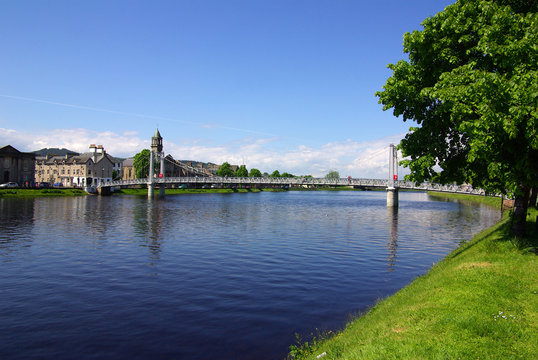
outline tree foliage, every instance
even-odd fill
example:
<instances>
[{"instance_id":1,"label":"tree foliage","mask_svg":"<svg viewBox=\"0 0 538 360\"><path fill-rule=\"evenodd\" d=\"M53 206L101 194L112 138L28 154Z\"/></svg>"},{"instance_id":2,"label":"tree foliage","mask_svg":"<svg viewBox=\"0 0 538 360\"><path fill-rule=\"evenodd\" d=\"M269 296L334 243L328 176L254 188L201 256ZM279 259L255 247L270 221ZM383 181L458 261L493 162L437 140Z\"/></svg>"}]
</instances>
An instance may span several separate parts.
<instances>
[{"instance_id":1,"label":"tree foliage","mask_svg":"<svg viewBox=\"0 0 538 360\"><path fill-rule=\"evenodd\" d=\"M224 162L216 172L217 176L226 177L226 176L230 177L234 176L234 172L231 166L228 162Z\"/></svg>"},{"instance_id":2,"label":"tree foliage","mask_svg":"<svg viewBox=\"0 0 538 360\"><path fill-rule=\"evenodd\" d=\"M248 171L245 165L242 165L235 171L234 176L237 177L248 177Z\"/></svg>"},{"instance_id":3,"label":"tree foliage","mask_svg":"<svg viewBox=\"0 0 538 360\"><path fill-rule=\"evenodd\" d=\"M276 170L269 176L274 178L276 177L280 177L280 172L277 170Z\"/></svg>"},{"instance_id":4,"label":"tree foliage","mask_svg":"<svg viewBox=\"0 0 538 360\"><path fill-rule=\"evenodd\" d=\"M338 171L331 171L327 173L325 177L327 179L339 179L340 177L340 175Z\"/></svg>"},{"instance_id":5,"label":"tree foliage","mask_svg":"<svg viewBox=\"0 0 538 360\"><path fill-rule=\"evenodd\" d=\"M149 171L149 166L150 150L148 149L144 149L138 153L134 156L133 165L133 166L135 170L135 175L137 179L146 178L148 177Z\"/></svg>"},{"instance_id":6,"label":"tree foliage","mask_svg":"<svg viewBox=\"0 0 538 360\"><path fill-rule=\"evenodd\" d=\"M250 170L249 176L252 177L262 177L262 173L258 169L254 168Z\"/></svg>"},{"instance_id":7,"label":"tree foliage","mask_svg":"<svg viewBox=\"0 0 538 360\"><path fill-rule=\"evenodd\" d=\"M516 194L516 216L521 226L521 211L518 207L528 195L529 189L538 183L538 38L538 20L535 1L519 0L460 0L422 23L423 30L404 34L404 52L409 53L409 61L402 60L388 66L393 72L381 91L376 93L385 110L392 108L395 116L401 116L404 121L413 120L419 126L412 127L399 146L405 159L401 164L411 169L411 179L418 182L426 180L441 182L468 182L485 190ZM514 226L514 234L522 231ZM527 3L535 6L526 7Z\"/></svg>"},{"instance_id":8,"label":"tree foliage","mask_svg":"<svg viewBox=\"0 0 538 360\"><path fill-rule=\"evenodd\" d=\"M285 178L292 178L295 176L287 172L285 172L281 174L280 173L280 177Z\"/></svg>"}]
</instances>

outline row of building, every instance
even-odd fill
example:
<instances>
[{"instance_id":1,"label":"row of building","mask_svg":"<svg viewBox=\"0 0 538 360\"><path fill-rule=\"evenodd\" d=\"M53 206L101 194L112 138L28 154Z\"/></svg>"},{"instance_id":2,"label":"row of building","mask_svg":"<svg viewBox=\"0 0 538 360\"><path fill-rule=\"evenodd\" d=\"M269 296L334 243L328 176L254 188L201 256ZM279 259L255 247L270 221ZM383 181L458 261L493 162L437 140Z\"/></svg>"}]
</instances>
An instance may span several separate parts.
<instances>
[{"instance_id":1,"label":"row of building","mask_svg":"<svg viewBox=\"0 0 538 360\"><path fill-rule=\"evenodd\" d=\"M0 183L15 182L24 187L34 187L41 183L54 184L65 187L78 187L83 188L91 186L95 187L119 179L127 180L136 178L133 164L134 158L129 158L124 160L118 159L108 154L102 146L91 144L89 148L89 152L77 155L52 156L54 155L38 156L34 153L21 152L12 146L8 145L0 148ZM218 165L188 161L182 162L174 159L171 155L166 155L164 166L164 177L207 176L213 175L218 169Z\"/></svg>"},{"instance_id":2,"label":"row of building","mask_svg":"<svg viewBox=\"0 0 538 360\"><path fill-rule=\"evenodd\" d=\"M122 162L106 153L102 145L97 146L93 144L89 148L89 152L83 154L58 156L51 155L39 156L34 153L21 152L12 146L8 145L0 148L0 183L15 182L24 187L33 187L37 184L44 183L54 184L69 187L80 187L95 186L112 181L114 172L118 174L122 174Z\"/></svg>"}]
</instances>

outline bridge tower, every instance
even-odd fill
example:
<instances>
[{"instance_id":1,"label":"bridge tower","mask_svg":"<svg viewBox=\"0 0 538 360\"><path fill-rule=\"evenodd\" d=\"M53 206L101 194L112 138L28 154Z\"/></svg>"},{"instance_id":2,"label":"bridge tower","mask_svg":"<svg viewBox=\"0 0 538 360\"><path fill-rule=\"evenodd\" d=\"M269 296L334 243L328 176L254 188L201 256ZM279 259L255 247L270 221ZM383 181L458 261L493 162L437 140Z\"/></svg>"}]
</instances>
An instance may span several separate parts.
<instances>
[{"instance_id":1,"label":"bridge tower","mask_svg":"<svg viewBox=\"0 0 538 360\"><path fill-rule=\"evenodd\" d=\"M154 196L154 180L153 175L154 171L153 160L154 156L153 149L150 150L149 165L148 184L148 198L152 199Z\"/></svg>"},{"instance_id":2,"label":"bridge tower","mask_svg":"<svg viewBox=\"0 0 538 360\"><path fill-rule=\"evenodd\" d=\"M163 139L158 129L156 131L152 138L151 142L150 159L150 169L148 185L148 197L151 198L154 196L154 178L153 159L155 156L160 159L160 168L159 177L162 178L164 177L164 160L163 143ZM159 191L159 195L164 198L165 185L161 183Z\"/></svg>"},{"instance_id":3,"label":"bridge tower","mask_svg":"<svg viewBox=\"0 0 538 360\"><path fill-rule=\"evenodd\" d=\"M397 183L398 177L398 167L397 150L394 144L390 144L389 153L389 181L387 189L387 206L390 207L394 207L394 208L398 207L398 187Z\"/></svg>"}]
</instances>

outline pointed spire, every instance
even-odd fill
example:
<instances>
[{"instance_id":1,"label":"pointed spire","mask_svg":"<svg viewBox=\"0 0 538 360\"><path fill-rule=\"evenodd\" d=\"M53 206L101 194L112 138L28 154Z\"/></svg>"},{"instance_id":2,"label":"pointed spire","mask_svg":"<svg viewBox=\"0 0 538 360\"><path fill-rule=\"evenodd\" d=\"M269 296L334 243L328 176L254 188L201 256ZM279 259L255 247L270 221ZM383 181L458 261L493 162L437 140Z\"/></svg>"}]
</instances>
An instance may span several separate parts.
<instances>
[{"instance_id":1,"label":"pointed spire","mask_svg":"<svg viewBox=\"0 0 538 360\"><path fill-rule=\"evenodd\" d=\"M162 152L163 144L163 139L160 134L158 128L152 138L151 145L151 150L155 152L160 154Z\"/></svg>"}]
</instances>

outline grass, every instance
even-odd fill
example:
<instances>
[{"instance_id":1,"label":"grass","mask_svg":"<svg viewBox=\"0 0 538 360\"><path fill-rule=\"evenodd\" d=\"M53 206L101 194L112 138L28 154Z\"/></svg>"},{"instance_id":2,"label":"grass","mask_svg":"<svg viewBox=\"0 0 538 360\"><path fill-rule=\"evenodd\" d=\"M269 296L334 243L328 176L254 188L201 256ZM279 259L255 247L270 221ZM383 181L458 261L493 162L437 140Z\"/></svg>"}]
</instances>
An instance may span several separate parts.
<instances>
[{"instance_id":1,"label":"grass","mask_svg":"<svg viewBox=\"0 0 538 360\"><path fill-rule=\"evenodd\" d=\"M0 189L0 197L31 197L54 196L83 196L88 194L80 189L67 189L69 188L61 189L54 188L50 189Z\"/></svg>"},{"instance_id":2,"label":"grass","mask_svg":"<svg viewBox=\"0 0 538 360\"><path fill-rule=\"evenodd\" d=\"M376 304L363 316L351 321L342 332L306 343L291 345L289 359L347 359L533 359L538 353L538 260L537 256L538 238L535 221L538 211L531 209L528 215L528 239L516 239L509 235L510 220L507 215L497 224L455 250L426 274L392 296Z\"/></svg>"},{"instance_id":3,"label":"grass","mask_svg":"<svg viewBox=\"0 0 538 360\"><path fill-rule=\"evenodd\" d=\"M428 195L439 200L445 200L447 201L456 200L469 203L481 203L493 207L500 209L501 203L501 198L497 197L488 196L472 195L451 193L437 192L429 191Z\"/></svg>"},{"instance_id":4,"label":"grass","mask_svg":"<svg viewBox=\"0 0 538 360\"><path fill-rule=\"evenodd\" d=\"M348 186L320 186L318 187L310 187L306 188L300 187L294 187L289 190L293 191L365 191L363 190L358 188L356 189L352 187Z\"/></svg>"},{"instance_id":5,"label":"grass","mask_svg":"<svg viewBox=\"0 0 538 360\"><path fill-rule=\"evenodd\" d=\"M219 193L221 194L236 193L259 192L263 190L257 189L165 189L165 195L193 194L208 193ZM116 192L113 194L130 195L147 195L147 189L138 189L126 188ZM159 193L159 189L155 189L155 194Z\"/></svg>"}]
</instances>

